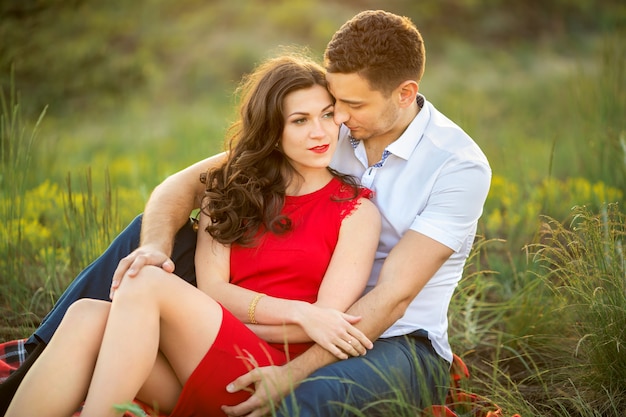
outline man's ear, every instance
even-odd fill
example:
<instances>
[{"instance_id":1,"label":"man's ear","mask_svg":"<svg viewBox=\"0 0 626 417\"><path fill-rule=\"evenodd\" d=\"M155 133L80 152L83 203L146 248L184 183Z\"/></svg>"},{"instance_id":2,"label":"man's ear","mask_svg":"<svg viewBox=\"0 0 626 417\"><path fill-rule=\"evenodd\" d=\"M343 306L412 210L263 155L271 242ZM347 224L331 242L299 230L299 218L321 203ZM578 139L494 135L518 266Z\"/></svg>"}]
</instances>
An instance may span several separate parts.
<instances>
[{"instance_id":1,"label":"man's ear","mask_svg":"<svg viewBox=\"0 0 626 417\"><path fill-rule=\"evenodd\" d=\"M399 99L399 103L401 107L409 107L415 102L417 94L419 89L419 85L416 81L412 80L408 80L401 83L398 88Z\"/></svg>"}]
</instances>

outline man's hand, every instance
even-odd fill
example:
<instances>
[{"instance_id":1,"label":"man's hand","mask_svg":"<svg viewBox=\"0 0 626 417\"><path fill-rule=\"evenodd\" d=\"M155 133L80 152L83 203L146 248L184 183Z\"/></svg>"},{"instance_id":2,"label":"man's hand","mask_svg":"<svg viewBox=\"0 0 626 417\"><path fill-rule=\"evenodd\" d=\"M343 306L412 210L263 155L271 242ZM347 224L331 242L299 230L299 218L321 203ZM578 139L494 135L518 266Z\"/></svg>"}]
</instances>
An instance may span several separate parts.
<instances>
[{"instance_id":1,"label":"man's hand","mask_svg":"<svg viewBox=\"0 0 626 417\"><path fill-rule=\"evenodd\" d=\"M250 385L254 384L254 391L251 397L247 400L237 405L231 406L222 406L222 410L229 416L233 416L260 417L270 413L280 402L294 387L289 369L286 364L285 366L269 366L256 368L238 378L226 387L227 391L232 393L243 390L248 390Z\"/></svg>"},{"instance_id":2,"label":"man's hand","mask_svg":"<svg viewBox=\"0 0 626 417\"><path fill-rule=\"evenodd\" d=\"M138 248L124 258L120 260L113 277L110 293L110 298L112 299L124 276L135 277L139 272L143 266L149 265L158 266L170 273L174 272L175 266L172 260L164 253L160 249L152 247L147 244Z\"/></svg>"}]
</instances>

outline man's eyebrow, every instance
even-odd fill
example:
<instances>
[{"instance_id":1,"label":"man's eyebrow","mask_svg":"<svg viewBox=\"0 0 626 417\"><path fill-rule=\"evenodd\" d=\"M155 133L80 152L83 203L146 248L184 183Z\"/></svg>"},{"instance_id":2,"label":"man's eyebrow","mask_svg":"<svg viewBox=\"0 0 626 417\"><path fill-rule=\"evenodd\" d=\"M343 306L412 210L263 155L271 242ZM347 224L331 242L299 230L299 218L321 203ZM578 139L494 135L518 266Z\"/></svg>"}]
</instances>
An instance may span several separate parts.
<instances>
[{"instance_id":1,"label":"man's eyebrow","mask_svg":"<svg viewBox=\"0 0 626 417\"><path fill-rule=\"evenodd\" d=\"M361 104L364 102L360 100L341 99L336 98L336 101L339 101L346 104L353 104L351 105Z\"/></svg>"}]
</instances>

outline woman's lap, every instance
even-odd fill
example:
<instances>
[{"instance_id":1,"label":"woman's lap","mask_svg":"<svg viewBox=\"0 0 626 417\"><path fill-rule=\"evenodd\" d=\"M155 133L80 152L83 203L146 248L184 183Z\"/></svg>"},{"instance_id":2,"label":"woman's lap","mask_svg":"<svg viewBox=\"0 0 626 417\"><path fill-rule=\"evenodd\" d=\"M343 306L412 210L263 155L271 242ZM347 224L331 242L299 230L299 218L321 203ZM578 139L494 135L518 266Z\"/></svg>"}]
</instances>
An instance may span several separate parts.
<instances>
[{"instance_id":1,"label":"woman's lap","mask_svg":"<svg viewBox=\"0 0 626 417\"><path fill-rule=\"evenodd\" d=\"M220 409L221 405L235 405L247 399L250 394L244 390L233 394L226 392L226 385L255 367L282 364L287 360L284 352L279 351L260 339L241 322L224 308L222 324L214 343L187 381L174 411L170 417L180 417L194 414L199 415L216 416L223 415Z\"/></svg>"}]
</instances>

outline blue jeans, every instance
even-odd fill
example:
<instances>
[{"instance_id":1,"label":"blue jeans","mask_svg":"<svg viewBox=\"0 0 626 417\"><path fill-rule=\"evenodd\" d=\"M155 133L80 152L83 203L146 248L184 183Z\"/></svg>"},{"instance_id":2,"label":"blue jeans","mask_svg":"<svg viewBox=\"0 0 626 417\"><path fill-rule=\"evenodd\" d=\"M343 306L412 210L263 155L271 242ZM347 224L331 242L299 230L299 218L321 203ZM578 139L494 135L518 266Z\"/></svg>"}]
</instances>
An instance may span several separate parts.
<instances>
[{"instance_id":1,"label":"blue jeans","mask_svg":"<svg viewBox=\"0 0 626 417\"><path fill-rule=\"evenodd\" d=\"M57 328L70 305L75 301L82 298L90 298L108 300L112 278L116 268L120 260L138 247L140 234L142 216L139 215L117 236L103 254L78 274L56 303L51 311L47 314L39 327L26 343L33 344L41 342L49 343L50 339ZM195 278L194 255L196 243L196 235L189 223L180 230L176 236L174 248L171 258L175 264L175 273L182 278L195 285Z\"/></svg>"},{"instance_id":2,"label":"blue jeans","mask_svg":"<svg viewBox=\"0 0 626 417\"><path fill-rule=\"evenodd\" d=\"M284 399L277 415L283 417L307 417L311 416L342 417L364 415L369 416L412 416L419 415L419 410L434 404L444 404L449 384L449 363L440 357L434 350L424 330L419 330L409 335L377 340L372 348L365 356L355 357L326 366L315 372L294 390L292 394Z\"/></svg>"}]
</instances>

